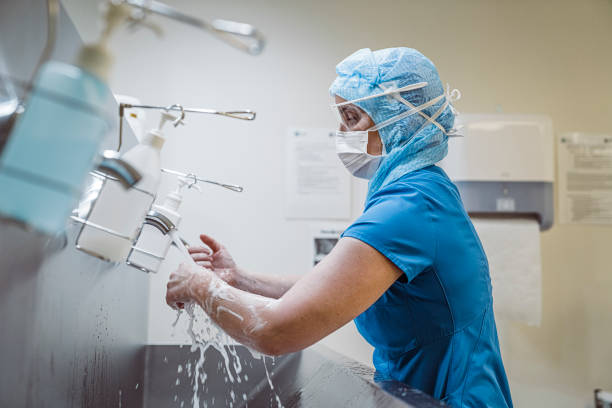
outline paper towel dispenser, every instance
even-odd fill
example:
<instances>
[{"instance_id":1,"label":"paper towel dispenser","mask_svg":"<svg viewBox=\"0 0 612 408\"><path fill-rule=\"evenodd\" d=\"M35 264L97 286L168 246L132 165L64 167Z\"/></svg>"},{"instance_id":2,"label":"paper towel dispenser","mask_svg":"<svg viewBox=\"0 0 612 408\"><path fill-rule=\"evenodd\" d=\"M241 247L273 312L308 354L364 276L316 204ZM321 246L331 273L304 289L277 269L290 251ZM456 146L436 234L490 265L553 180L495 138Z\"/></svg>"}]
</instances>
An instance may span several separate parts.
<instances>
[{"instance_id":1,"label":"paper towel dispenser","mask_svg":"<svg viewBox=\"0 0 612 408\"><path fill-rule=\"evenodd\" d=\"M554 179L554 149L551 119L547 116L539 115L487 114L460 114L457 119L462 128L463 137L449 139L449 154L440 164L457 186L459 190L466 209L471 215L533 215L538 219L541 231L552 227L554 216L553 185Z\"/></svg>"}]
</instances>

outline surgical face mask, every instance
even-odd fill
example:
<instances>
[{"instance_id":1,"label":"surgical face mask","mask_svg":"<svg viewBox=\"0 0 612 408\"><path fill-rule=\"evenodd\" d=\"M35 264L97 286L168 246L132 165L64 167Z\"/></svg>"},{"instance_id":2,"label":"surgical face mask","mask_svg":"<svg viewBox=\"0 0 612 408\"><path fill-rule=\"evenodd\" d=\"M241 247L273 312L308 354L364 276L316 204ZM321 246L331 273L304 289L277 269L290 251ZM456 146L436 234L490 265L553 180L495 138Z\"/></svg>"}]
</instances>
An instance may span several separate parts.
<instances>
[{"instance_id":1,"label":"surgical face mask","mask_svg":"<svg viewBox=\"0 0 612 408\"><path fill-rule=\"evenodd\" d=\"M384 150L382 155L372 155L367 153L368 135L369 131L354 131L348 132L336 131L336 151L339 158L347 169L356 177L366 179L371 179L376 172L385 156Z\"/></svg>"}]
</instances>

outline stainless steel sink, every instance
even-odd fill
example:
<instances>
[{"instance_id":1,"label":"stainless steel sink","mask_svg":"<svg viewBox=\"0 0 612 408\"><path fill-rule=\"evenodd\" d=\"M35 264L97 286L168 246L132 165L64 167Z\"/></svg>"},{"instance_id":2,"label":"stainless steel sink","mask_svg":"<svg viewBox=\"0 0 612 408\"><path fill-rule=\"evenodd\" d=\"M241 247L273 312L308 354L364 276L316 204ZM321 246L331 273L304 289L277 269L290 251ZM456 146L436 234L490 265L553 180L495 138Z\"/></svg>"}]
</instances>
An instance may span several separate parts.
<instances>
[{"instance_id":1,"label":"stainless steel sink","mask_svg":"<svg viewBox=\"0 0 612 408\"><path fill-rule=\"evenodd\" d=\"M198 395L201 407L277 407L277 397L284 408L304 407L439 407L444 405L428 396L399 383L388 381L375 383L373 370L320 346L313 347L302 352L275 358L265 357L265 364L269 371L274 389L270 387L265 371L263 359L254 359L244 346L236 346L236 352L241 361L241 382L230 382L220 353L213 349L207 349L204 368L208 375L205 385L201 386ZM194 377L185 368L189 362L194 367L200 353L192 353L189 346L160 345L146 347L146 369L144 391L144 407L151 408L192 406ZM230 368L233 379L238 373ZM245 373L248 380L244 381Z\"/></svg>"}]
</instances>

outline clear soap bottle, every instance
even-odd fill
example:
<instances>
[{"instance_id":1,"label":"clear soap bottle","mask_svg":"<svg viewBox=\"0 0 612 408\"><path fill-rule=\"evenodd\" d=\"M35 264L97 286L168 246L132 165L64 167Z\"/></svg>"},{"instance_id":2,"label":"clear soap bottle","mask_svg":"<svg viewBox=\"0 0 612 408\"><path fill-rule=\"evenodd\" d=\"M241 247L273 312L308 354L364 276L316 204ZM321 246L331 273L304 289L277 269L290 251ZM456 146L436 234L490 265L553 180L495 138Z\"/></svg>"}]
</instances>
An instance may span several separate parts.
<instances>
[{"instance_id":1,"label":"clear soap bottle","mask_svg":"<svg viewBox=\"0 0 612 408\"><path fill-rule=\"evenodd\" d=\"M106 82L113 59L105 44L112 30L128 17L126 8L121 6L109 7L105 29L98 43L82 47L74 65L55 61L44 63L38 72L25 105L25 109L16 122L0 156L0 216L10 218L44 233L53 234L63 231L67 219L79 197L88 172L92 169L101 143L110 130L114 115L114 98Z\"/></svg>"}]
</instances>

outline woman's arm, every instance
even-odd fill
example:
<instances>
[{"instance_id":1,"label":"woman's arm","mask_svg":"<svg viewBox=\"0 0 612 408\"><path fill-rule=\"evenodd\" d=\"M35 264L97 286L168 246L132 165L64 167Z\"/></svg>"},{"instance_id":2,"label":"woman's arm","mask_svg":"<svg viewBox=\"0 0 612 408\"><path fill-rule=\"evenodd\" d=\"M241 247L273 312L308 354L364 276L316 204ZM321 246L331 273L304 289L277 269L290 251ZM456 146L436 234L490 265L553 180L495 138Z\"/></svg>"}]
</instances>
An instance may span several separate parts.
<instances>
[{"instance_id":1,"label":"woman's arm","mask_svg":"<svg viewBox=\"0 0 612 408\"><path fill-rule=\"evenodd\" d=\"M239 272L235 275L231 285L241 290L267 297L277 299L284 295L303 275L295 274L288 274L283 276L270 274L257 274L251 273L239 268Z\"/></svg>"},{"instance_id":2,"label":"woman's arm","mask_svg":"<svg viewBox=\"0 0 612 408\"><path fill-rule=\"evenodd\" d=\"M283 276L275 275L261 275L250 273L238 267L228 250L224 246L208 235L201 234L200 239L207 247L195 247L189 248L189 252L194 260L197 264L213 271L220 278L230 285L241 290L271 298L278 299L290 288L298 281L301 276L296 274Z\"/></svg>"},{"instance_id":3,"label":"woman's arm","mask_svg":"<svg viewBox=\"0 0 612 408\"><path fill-rule=\"evenodd\" d=\"M171 275L166 298L168 304L175 307L176 303L193 301L197 302L221 328L236 340L265 354L277 355L300 350L314 343L344 325L369 307L389 288L402 272L384 256L367 244L352 238L342 238L333 250L316 267L297 282L278 299L274 299L246 292L230 286L210 271L187 265L183 265Z\"/></svg>"}]
</instances>

